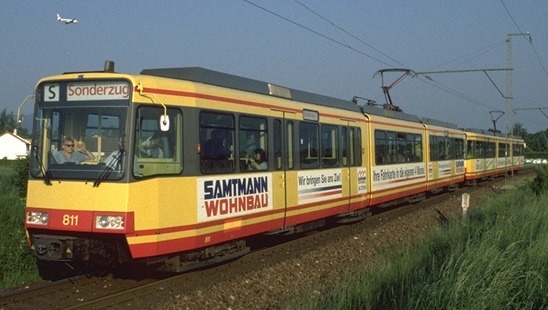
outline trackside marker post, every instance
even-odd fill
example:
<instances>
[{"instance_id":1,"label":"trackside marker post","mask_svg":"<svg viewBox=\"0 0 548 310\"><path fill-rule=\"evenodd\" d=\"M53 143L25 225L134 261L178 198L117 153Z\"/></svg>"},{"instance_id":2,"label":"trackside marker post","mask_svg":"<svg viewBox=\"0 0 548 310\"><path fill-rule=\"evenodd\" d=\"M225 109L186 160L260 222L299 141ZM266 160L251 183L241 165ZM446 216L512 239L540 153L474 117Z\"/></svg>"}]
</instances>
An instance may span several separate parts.
<instances>
[{"instance_id":1,"label":"trackside marker post","mask_svg":"<svg viewBox=\"0 0 548 310\"><path fill-rule=\"evenodd\" d=\"M462 196L462 216L463 220L466 220L467 218L467 211L469 207L470 194L468 193L463 193Z\"/></svg>"}]
</instances>

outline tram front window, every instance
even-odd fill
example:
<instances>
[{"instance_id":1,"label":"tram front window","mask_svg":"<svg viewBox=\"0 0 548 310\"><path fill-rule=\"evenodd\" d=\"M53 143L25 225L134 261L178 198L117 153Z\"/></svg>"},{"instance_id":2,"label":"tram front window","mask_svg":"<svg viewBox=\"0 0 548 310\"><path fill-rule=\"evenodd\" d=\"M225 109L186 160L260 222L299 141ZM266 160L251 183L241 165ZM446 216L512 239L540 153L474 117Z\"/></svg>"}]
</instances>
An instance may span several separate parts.
<instances>
[{"instance_id":1,"label":"tram front window","mask_svg":"<svg viewBox=\"0 0 548 310\"><path fill-rule=\"evenodd\" d=\"M84 179L88 180L103 179L120 179L123 175L126 165L127 151L126 138L126 125L127 107L114 107L94 106L90 104L84 106L53 105L39 104L35 112L35 123L30 160L31 164L31 176L56 179Z\"/></svg>"}]
</instances>

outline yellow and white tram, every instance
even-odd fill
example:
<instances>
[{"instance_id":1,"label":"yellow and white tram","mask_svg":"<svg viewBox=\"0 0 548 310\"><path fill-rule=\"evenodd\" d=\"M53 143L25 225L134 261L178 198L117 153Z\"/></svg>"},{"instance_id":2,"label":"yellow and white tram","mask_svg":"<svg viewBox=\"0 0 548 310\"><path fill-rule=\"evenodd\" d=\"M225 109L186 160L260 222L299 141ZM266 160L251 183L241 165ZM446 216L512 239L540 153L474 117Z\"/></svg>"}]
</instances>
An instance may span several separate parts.
<instances>
[{"instance_id":1,"label":"yellow and white tram","mask_svg":"<svg viewBox=\"0 0 548 310\"><path fill-rule=\"evenodd\" d=\"M467 142L466 169L466 180L472 182L522 169L524 165L524 151L525 145L524 140L519 137L509 137L499 134L494 134L488 131L480 129L464 129Z\"/></svg>"},{"instance_id":2,"label":"yellow and white tram","mask_svg":"<svg viewBox=\"0 0 548 310\"><path fill-rule=\"evenodd\" d=\"M368 207L415 196L463 182L465 133L453 125L376 107L358 106L352 102L291 89L272 84L199 68L173 68L144 70L137 75L114 72L113 63L106 62L105 71L67 73L41 79L36 87L35 120L33 133L26 213L26 228L30 243L42 269L47 270L52 263L64 262L76 265L80 263L108 266L129 262L161 263L165 270L179 271L248 253L245 237L263 234L288 234L318 227L331 218L345 222L363 219L368 213ZM482 163L466 160L466 178L476 178ZM469 155L480 137L467 132ZM523 164L522 159L510 164Z\"/></svg>"}]
</instances>

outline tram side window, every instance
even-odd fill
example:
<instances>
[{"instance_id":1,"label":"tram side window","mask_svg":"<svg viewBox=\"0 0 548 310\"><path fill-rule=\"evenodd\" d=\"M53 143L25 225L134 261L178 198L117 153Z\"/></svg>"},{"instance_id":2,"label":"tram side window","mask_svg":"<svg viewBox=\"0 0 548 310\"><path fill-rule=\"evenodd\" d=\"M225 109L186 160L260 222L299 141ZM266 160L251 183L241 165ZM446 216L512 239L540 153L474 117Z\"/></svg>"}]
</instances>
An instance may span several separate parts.
<instances>
[{"instance_id":1,"label":"tram side window","mask_svg":"<svg viewBox=\"0 0 548 310\"><path fill-rule=\"evenodd\" d=\"M505 143L499 143L498 156L499 157L507 157L508 155L507 150L507 146L509 146Z\"/></svg>"},{"instance_id":2,"label":"tram side window","mask_svg":"<svg viewBox=\"0 0 548 310\"><path fill-rule=\"evenodd\" d=\"M400 157L403 161L399 160L398 159L398 163L407 162L418 162L422 161L422 136L419 134L405 133L405 144L403 150L398 150Z\"/></svg>"},{"instance_id":3,"label":"tram side window","mask_svg":"<svg viewBox=\"0 0 548 310\"><path fill-rule=\"evenodd\" d=\"M348 136L348 131L347 127L342 127L341 130L341 143L342 161L342 165L346 167L347 166L349 165L349 155L348 143L349 145Z\"/></svg>"},{"instance_id":4,"label":"tram side window","mask_svg":"<svg viewBox=\"0 0 548 310\"><path fill-rule=\"evenodd\" d=\"M414 136L413 149L412 148L414 159L413 157L413 162L422 162L423 160L423 152L422 135L420 134L415 134Z\"/></svg>"},{"instance_id":5,"label":"tram side window","mask_svg":"<svg viewBox=\"0 0 548 310\"><path fill-rule=\"evenodd\" d=\"M338 155L339 151L338 146L338 131L336 126L328 125L321 125L321 135L322 157L322 161L323 167L333 167L338 166Z\"/></svg>"},{"instance_id":6,"label":"tram side window","mask_svg":"<svg viewBox=\"0 0 548 310\"><path fill-rule=\"evenodd\" d=\"M493 142L487 142L486 145L486 150L485 157L488 158L494 158L496 153L496 144Z\"/></svg>"},{"instance_id":7,"label":"tram side window","mask_svg":"<svg viewBox=\"0 0 548 310\"><path fill-rule=\"evenodd\" d=\"M360 166L362 163L362 159L361 155L362 155L361 132L361 128L350 128L350 150L351 154L350 163L351 166Z\"/></svg>"},{"instance_id":8,"label":"tram side window","mask_svg":"<svg viewBox=\"0 0 548 310\"><path fill-rule=\"evenodd\" d=\"M467 154L466 159L471 159L475 158L476 153L475 150L476 145L474 141L468 140L467 143Z\"/></svg>"},{"instance_id":9,"label":"tram side window","mask_svg":"<svg viewBox=\"0 0 548 310\"><path fill-rule=\"evenodd\" d=\"M442 158L443 160L447 160L451 159L451 155L452 145L451 146L452 141L450 138L446 137L443 138L442 147L443 152L442 154Z\"/></svg>"},{"instance_id":10,"label":"tram side window","mask_svg":"<svg viewBox=\"0 0 548 310\"><path fill-rule=\"evenodd\" d=\"M164 113L164 109L153 107L140 107L137 112L135 142L135 157L134 172L136 176L145 176L165 174L179 174L182 170L182 116L179 110L173 109L168 109L167 112L170 122L169 130L163 132L160 128L160 118Z\"/></svg>"},{"instance_id":11,"label":"tram side window","mask_svg":"<svg viewBox=\"0 0 548 310\"><path fill-rule=\"evenodd\" d=\"M388 156L388 151L386 141L386 132L381 130L375 130L375 160L377 165L387 164L389 163Z\"/></svg>"},{"instance_id":12,"label":"tram side window","mask_svg":"<svg viewBox=\"0 0 548 310\"><path fill-rule=\"evenodd\" d=\"M457 138L453 138L453 159L464 159L464 151L465 153L464 146L464 139Z\"/></svg>"},{"instance_id":13,"label":"tram side window","mask_svg":"<svg viewBox=\"0 0 548 310\"><path fill-rule=\"evenodd\" d=\"M513 156L523 156L523 145L517 144L513 144Z\"/></svg>"},{"instance_id":14,"label":"tram side window","mask_svg":"<svg viewBox=\"0 0 548 310\"><path fill-rule=\"evenodd\" d=\"M394 132L387 132L386 134L387 140L388 162L386 162L392 164L397 163L396 157L397 151L397 146L396 133Z\"/></svg>"},{"instance_id":15,"label":"tram side window","mask_svg":"<svg viewBox=\"0 0 548 310\"><path fill-rule=\"evenodd\" d=\"M437 161L439 157L439 151L437 147L437 143L438 137L433 135L430 135L429 138L430 158L431 161Z\"/></svg>"},{"instance_id":16,"label":"tram side window","mask_svg":"<svg viewBox=\"0 0 548 310\"><path fill-rule=\"evenodd\" d=\"M396 163L408 162L408 155L407 144L408 140L407 138L408 134L398 132L396 142L397 140L396 157Z\"/></svg>"},{"instance_id":17,"label":"tram side window","mask_svg":"<svg viewBox=\"0 0 548 310\"><path fill-rule=\"evenodd\" d=\"M239 129L238 133L240 146L239 151L240 169L243 171L267 170L269 161L267 154L269 154L268 145L268 137L267 122L265 118L245 116L240 116L239 121Z\"/></svg>"},{"instance_id":18,"label":"tram side window","mask_svg":"<svg viewBox=\"0 0 548 310\"><path fill-rule=\"evenodd\" d=\"M485 158L485 145L486 143L481 141L477 141L475 142L474 153L474 158L480 159L481 158Z\"/></svg>"},{"instance_id":19,"label":"tram side window","mask_svg":"<svg viewBox=\"0 0 548 310\"><path fill-rule=\"evenodd\" d=\"M286 150L287 168L290 169L294 169L295 167L294 156L295 152L294 147L294 125L292 121L288 121L286 124Z\"/></svg>"},{"instance_id":20,"label":"tram side window","mask_svg":"<svg viewBox=\"0 0 548 310\"><path fill-rule=\"evenodd\" d=\"M281 170L283 167L282 162L283 164L282 157L283 152L282 149L282 127L281 120L277 119L276 118L273 122L273 130L274 158L274 166L276 170Z\"/></svg>"},{"instance_id":21,"label":"tram side window","mask_svg":"<svg viewBox=\"0 0 548 310\"><path fill-rule=\"evenodd\" d=\"M447 154L448 158L446 159L454 160L455 158L455 139L453 138L448 138L447 141L447 145L448 149L447 150Z\"/></svg>"},{"instance_id":22,"label":"tram side window","mask_svg":"<svg viewBox=\"0 0 548 310\"><path fill-rule=\"evenodd\" d=\"M234 137L235 133L234 116L230 114L206 111L202 111L199 116L200 164L200 168L202 172L207 174L216 173L222 173L233 172L235 168L234 161Z\"/></svg>"},{"instance_id":23,"label":"tram side window","mask_svg":"<svg viewBox=\"0 0 548 310\"><path fill-rule=\"evenodd\" d=\"M319 124L302 122L299 125L300 164L302 168L319 168L319 140L318 136Z\"/></svg>"},{"instance_id":24,"label":"tram side window","mask_svg":"<svg viewBox=\"0 0 548 310\"><path fill-rule=\"evenodd\" d=\"M375 150L376 164L382 165L383 164L393 164L411 162L418 162L422 161L422 136L419 134L415 134L411 133L376 130L375 133Z\"/></svg>"},{"instance_id":25,"label":"tram side window","mask_svg":"<svg viewBox=\"0 0 548 310\"><path fill-rule=\"evenodd\" d=\"M451 159L451 142L448 138L440 136L430 135L430 159L433 161L446 160Z\"/></svg>"},{"instance_id":26,"label":"tram side window","mask_svg":"<svg viewBox=\"0 0 548 310\"><path fill-rule=\"evenodd\" d=\"M439 146L439 159L441 160L445 160L449 159L449 141L447 138L443 137L439 137L438 148Z\"/></svg>"}]
</instances>

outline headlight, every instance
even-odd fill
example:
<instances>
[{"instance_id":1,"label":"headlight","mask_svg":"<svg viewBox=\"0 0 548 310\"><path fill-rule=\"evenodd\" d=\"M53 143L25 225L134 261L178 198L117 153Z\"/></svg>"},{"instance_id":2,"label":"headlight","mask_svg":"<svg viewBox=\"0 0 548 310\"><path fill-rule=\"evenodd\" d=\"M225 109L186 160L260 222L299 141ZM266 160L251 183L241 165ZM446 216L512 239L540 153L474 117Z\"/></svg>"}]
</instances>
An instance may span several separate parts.
<instances>
[{"instance_id":1,"label":"headlight","mask_svg":"<svg viewBox=\"0 0 548 310\"><path fill-rule=\"evenodd\" d=\"M43 225L47 225L48 223L48 214L47 212L29 211L26 215L26 224Z\"/></svg>"},{"instance_id":2,"label":"headlight","mask_svg":"<svg viewBox=\"0 0 548 310\"><path fill-rule=\"evenodd\" d=\"M95 227L97 229L120 229L120 230L124 229L124 218L125 217L121 216L101 215L97 215L99 216L96 216Z\"/></svg>"}]
</instances>

